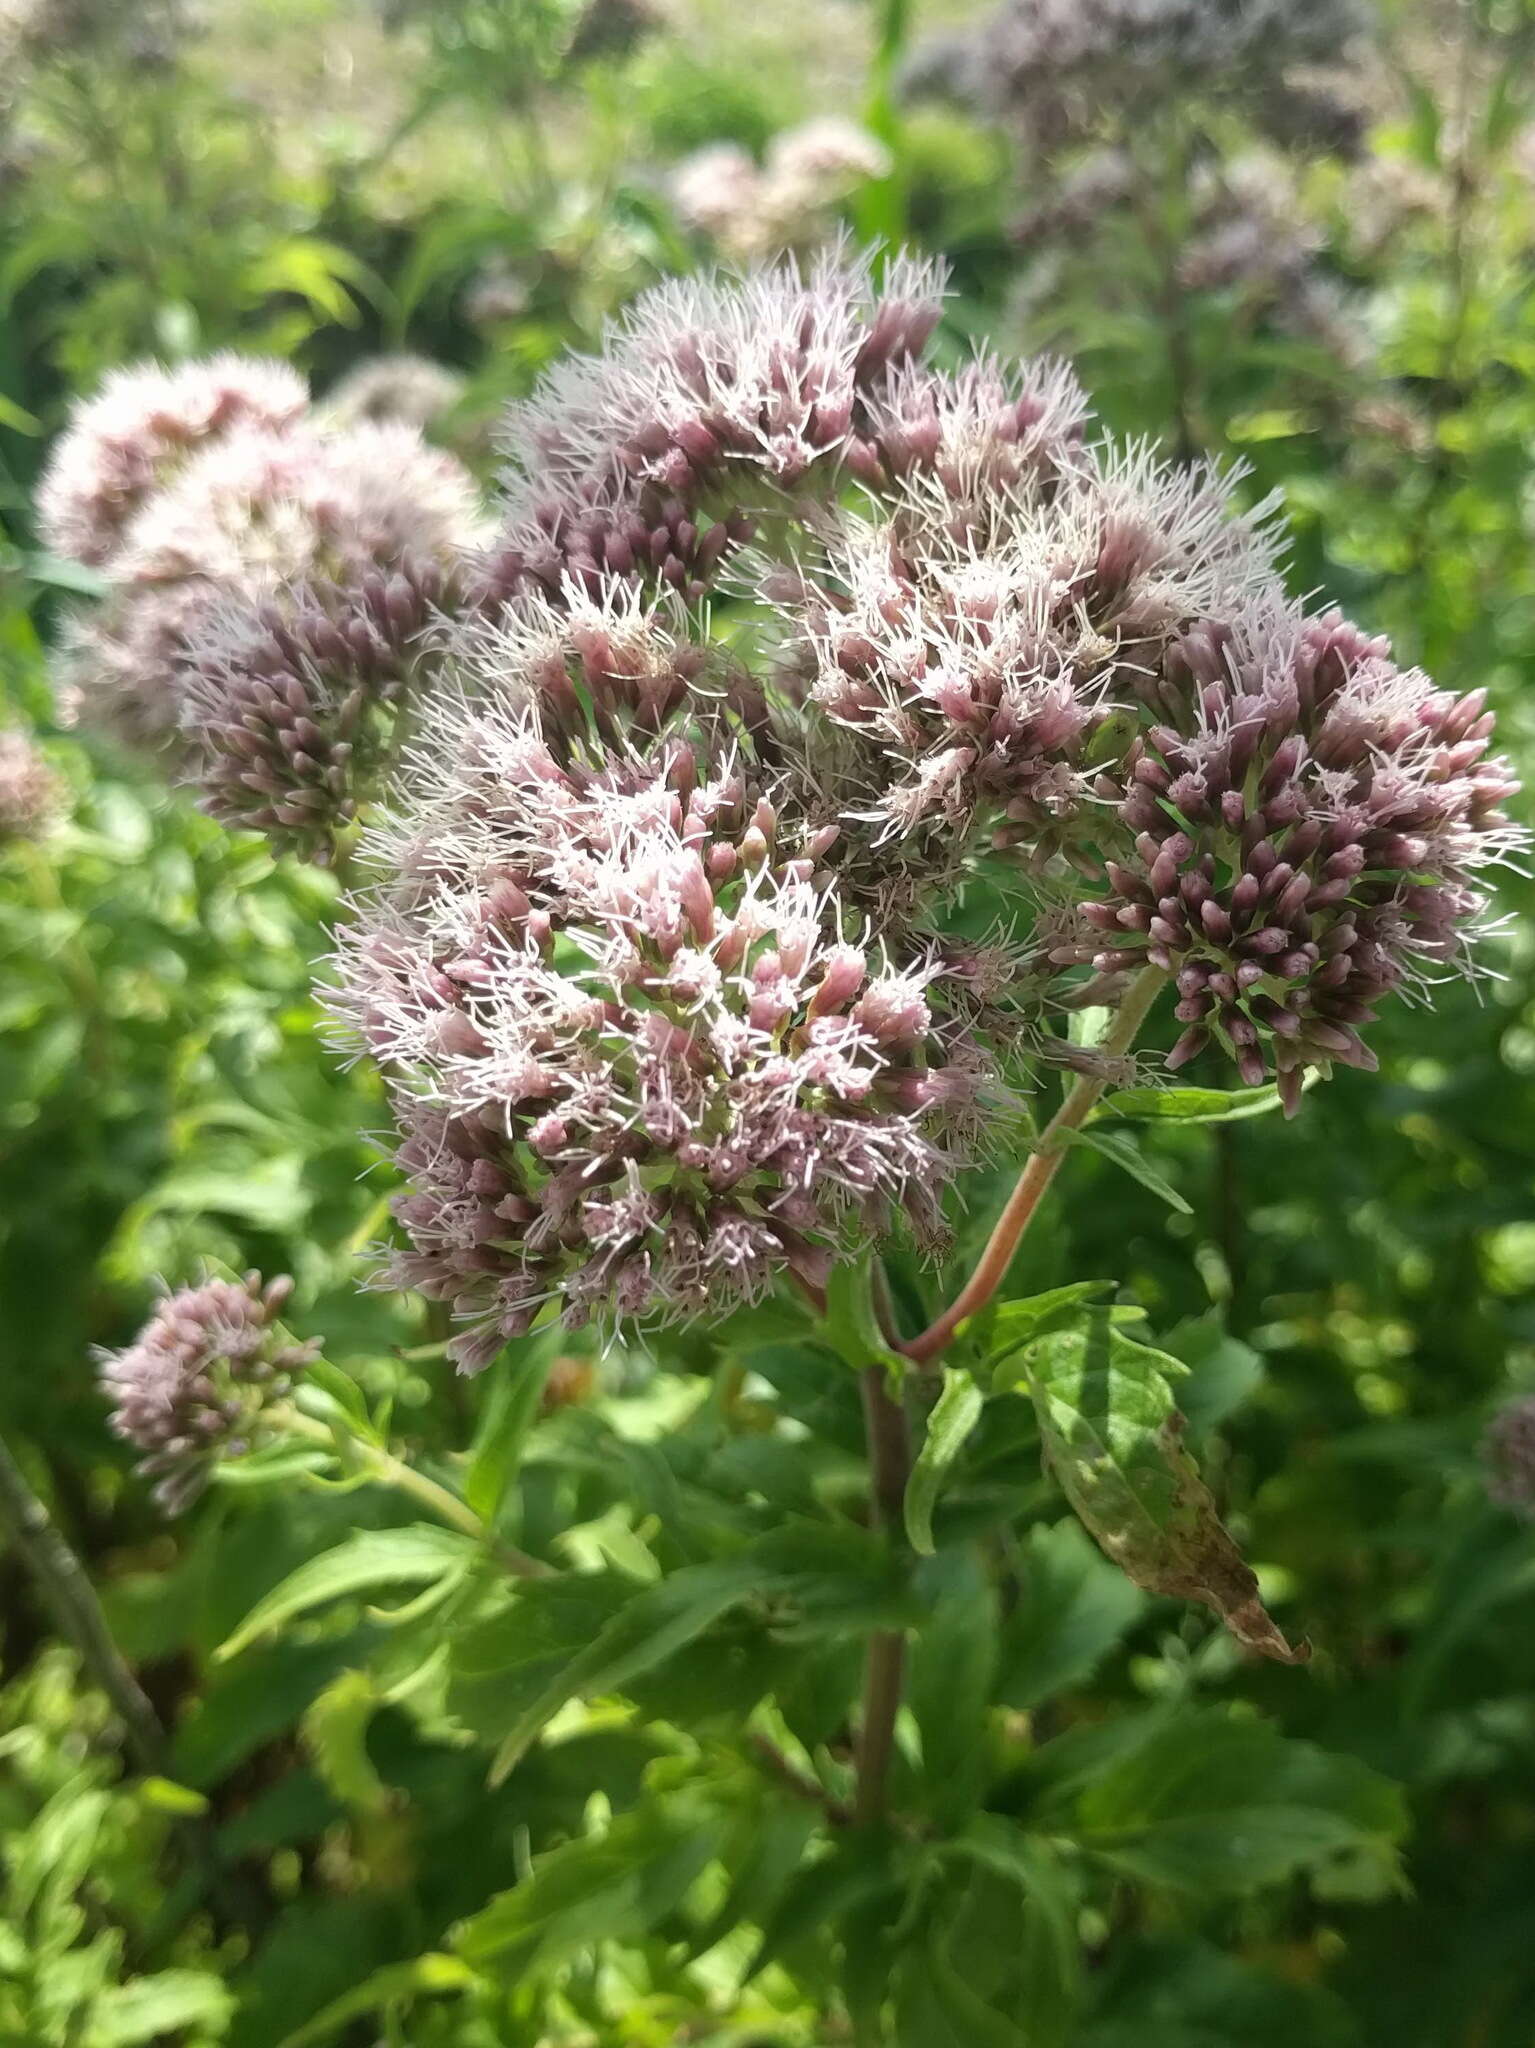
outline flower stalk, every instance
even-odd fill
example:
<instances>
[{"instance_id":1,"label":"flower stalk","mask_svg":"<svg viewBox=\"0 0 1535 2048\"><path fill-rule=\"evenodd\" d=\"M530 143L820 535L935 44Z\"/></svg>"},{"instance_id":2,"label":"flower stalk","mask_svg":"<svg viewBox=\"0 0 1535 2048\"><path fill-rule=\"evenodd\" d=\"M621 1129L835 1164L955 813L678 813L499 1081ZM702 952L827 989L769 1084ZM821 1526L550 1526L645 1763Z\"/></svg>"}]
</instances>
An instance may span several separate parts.
<instances>
[{"instance_id":1,"label":"flower stalk","mask_svg":"<svg viewBox=\"0 0 1535 2048\"><path fill-rule=\"evenodd\" d=\"M1069 1133L1080 1129L1107 1084L1102 1073L1079 1075L1022 1171L977 1265L955 1299L925 1331L900 1347L919 1366L928 1366L942 1353L962 1322L979 1312L997 1292L1024 1234L1059 1168ZM1133 982L1100 1049L1107 1061L1128 1052L1167 977L1161 969L1149 966Z\"/></svg>"},{"instance_id":2,"label":"flower stalk","mask_svg":"<svg viewBox=\"0 0 1535 2048\"><path fill-rule=\"evenodd\" d=\"M492 1537L483 1519L457 1494L388 1451L353 1435L339 1421L333 1426L289 1404L271 1412L270 1421L285 1431L331 1448L369 1480L406 1495L446 1525L487 1544L497 1561L514 1576L529 1578L553 1576L555 1568L513 1546Z\"/></svg>"}]
</instances>

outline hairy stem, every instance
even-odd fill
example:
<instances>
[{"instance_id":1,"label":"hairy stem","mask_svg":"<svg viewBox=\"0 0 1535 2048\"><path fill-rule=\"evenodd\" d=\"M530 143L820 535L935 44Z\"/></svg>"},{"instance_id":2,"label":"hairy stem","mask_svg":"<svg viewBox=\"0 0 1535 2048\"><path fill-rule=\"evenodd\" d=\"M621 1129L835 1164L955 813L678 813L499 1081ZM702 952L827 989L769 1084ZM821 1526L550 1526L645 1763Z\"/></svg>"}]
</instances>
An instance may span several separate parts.
<instances>
[{"instance_id":1,"label":"hairy stem","mask_svg":"<svg viewBox=\"0 0 1535 2048\"><path fill-rule=\"evenodd\" d=\"M368 1478L411 1497L439 1519L478 1540L488 1540L489 1533L484 1522L462 1498L391 1453L348 1434L345 1440L348 1455L353 1455ZM337 1439L331 1426L286 1405L272 1418L293 1433L336 1449ZM554 1567L498 1540L491 1544L492 1554L514 1575L528 1578L553 1576Z\"/></svg>"},{"instance_id":2,"label":"hairy stem","mask_svg":"<svg viewBox=\"0 0 1535 2048\"><path fill-rule=\"evenodd\" d=\"M900 1347L918 1365L927 1365L945 1349L959 1325L986 1305L1000 1287L1021 1239L1061 1163L1067 1134L1081 1127L1106 1085L1103 1077L1083 1074L1076 1080L1027 1162L972 1274L948 1308L921 1334ZM1099 1050L1110 1059L1129 1050L1167 976L1160 968L1147 967L1131 985Z\"/></svg>"},{"instance_id":3,"label":"hairy stem","mask_svg":"<svg viewBox=\"0 0 1535 2048\"><path fill-rule=\"evenodd\" d=\"M885 1812L887 1782L904 1679L905 1643L902 1631L878 1631L870 1637L866 1656L862 1706L857 1743L854 1819L860 1826L877 1822ZM905 1411L888 1391L884 1366L864 1368L861 1381L871 1479L871 1506L876 1527L900 1528L910 1457Z\"/></svg>"},{"instance_id":4,"label":"hairy stem","mask_svg":"<svg viewBox=\"0 0 1535 2048\"><path fill-rule=\"evenodd\" d=\"M0 1516L36 1583L62 1636L75 1647L94 1682L105 1692L123 1727L128 1748L141 1771L157 1775L166 1769L169 1743L163 1726L118 1648L83 1565L4 1444L0 1440Z\"/></svg>"}]
</instances>

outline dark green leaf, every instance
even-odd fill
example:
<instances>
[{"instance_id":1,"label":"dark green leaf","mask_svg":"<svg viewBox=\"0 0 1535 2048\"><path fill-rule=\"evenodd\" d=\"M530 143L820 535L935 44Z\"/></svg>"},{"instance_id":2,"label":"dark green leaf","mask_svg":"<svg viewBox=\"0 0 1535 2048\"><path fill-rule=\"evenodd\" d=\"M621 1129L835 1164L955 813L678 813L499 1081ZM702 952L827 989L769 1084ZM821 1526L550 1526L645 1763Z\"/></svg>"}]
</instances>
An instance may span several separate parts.
<instances>
[{"instance_id":1,"label":"dark green leaf","mask_svg":"<svg viewBox=\"0 0 1535 2048\"><path fill-rule=\"evenodd\" d=\"M1097 1666L1145 1611L1145 1596L1094 1547L1077 1522L1067 1519L1053 1526L1037 1525L1026 1533L1019 1571L1020 1593L1000 1639L1000 1698L1017 1708L1029 1708L1090 1677Z\"/></svg>"},{"instance_id":2,"label":"dark green leaf","mask_svg":"<svg viewBox=\"0 0 1535 2048\"><path fill-rule=\"evenodd\" d=\"M264 1634L275 1631L299 1615L338 1598L405 1585L428 1586L461 1576L479 1554L479 1547L469 1535L425 1525L357 1532L336 1548L306 1562L262 1599L214 1654L223 1661L230 1658Z\"/></svg>"},{"instance_id":3,"label":"dark green leaf","mask_svg":"<svg viewBox=\"0 0 1535 2048\"><path fill-rule=\"evenodd\" d=\"M309 2022L284 2038L278 2048L314 2048L314 2044L333 2039L354 2021L395 2005L407 2005L420 1996L429 1996L468 1989L478 1981L473 1970L457 1957L432 1951L402 1963L387 1965L328 2005Z\"/></svg>"},{"instance_id":4,"label":"dark green leaf","mask_svg":"<svg viewBox=\"0 0 1535 2048\"><path fill-rule=\"evenodd\" d=\"M726 1832L718 1811L696 1797L678 1794L665 1806L651 1805L616 1818L602 1834L572 1841L535 1859L529 1876L453 1930L452 1947L469 1965L494 1967L515 1978L557 1967L567 1958L599 1942L633 1941L673 1911L720 1849Z\"/></svg>"},{"instance_id":5,"label":"dark green leaf","mask_svg":"<svg viewBox=\"0 0 1535 2048\"><path fill-rule=\"evenodd\" d=\"M1396 1849L1407 1825L1404 1802L1397 1789L1356 1760L1288 1739L1268 1723L1209 1708L1149 1717L1139 1735L1057 1802L1047 1798L1037 1817L1040 1826L1066 1831L1103 1863L1143 1881L1206 1894L1243 1894L1304 1871L1316 1874L1345 1859L1371 1867L1381 1888L1396 1881Z\"/></svg>"}]
</instances>

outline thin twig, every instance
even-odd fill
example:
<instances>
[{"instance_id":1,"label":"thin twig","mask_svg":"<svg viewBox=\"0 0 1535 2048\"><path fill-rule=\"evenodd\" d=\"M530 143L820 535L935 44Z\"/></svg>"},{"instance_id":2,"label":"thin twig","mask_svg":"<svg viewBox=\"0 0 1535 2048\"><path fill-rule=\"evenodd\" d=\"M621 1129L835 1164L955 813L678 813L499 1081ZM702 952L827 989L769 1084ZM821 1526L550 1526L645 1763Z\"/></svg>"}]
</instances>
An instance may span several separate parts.
<instances>
[{"instance_id":1,"label":"thin twig","mask_svg":"<svg viewBox=\"0 0 1535 2048\"><path fill-rule=\"evenodd\" d=\"M0 1515L63 1636L75 1647L94 1681L107 1696L123 1726L126 1742L140 1770L157 1776L166 1770L169 1746L165 1730L115 1642L99 1600L82 1563L0 1439Z\"/></svg>"},{"instance_id":2,"label":"thin twig","mask_svg":"<svg viewBox=\"0 0 1535 2048\"><path fill-rule=\"evenodd\" d=\"M953 1302L924 1332L900 1347L918 1365L927 1365L944 1350L960 1324L983 1308L1000 1286L1027 1227L1061 1163L1067 1134L1081 1127L1106 1085L1104 1076L1080 1075L1026 1164L977 1265ZM1130 986L1111 1028L1097 1049L1110 1060L1129 1050L1167 976L1160 968L1146 968Z\"/></svg>"}]
</instances>

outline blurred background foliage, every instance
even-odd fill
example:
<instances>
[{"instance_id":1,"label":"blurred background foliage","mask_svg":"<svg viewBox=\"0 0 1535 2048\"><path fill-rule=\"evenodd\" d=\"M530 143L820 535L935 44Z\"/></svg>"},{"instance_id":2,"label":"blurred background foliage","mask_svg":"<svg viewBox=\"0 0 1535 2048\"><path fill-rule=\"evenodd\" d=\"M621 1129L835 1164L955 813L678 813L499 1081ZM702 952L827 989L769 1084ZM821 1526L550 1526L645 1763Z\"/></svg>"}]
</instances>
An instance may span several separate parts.
<instances>
[{"instance_id":1,"label":"blurred background foliage","mask_svg":"<svg viewBox=\"0 0 1535 2048\"><path fill-rule=\"evenodd\" d=\"M641 1777L685 1772L677 1721L705 1726L709 1671L681 1660L630 1715L585 1707L489 1793L472 1689L412 1691L377 1612L357 1604L226 1663L213 1649L296 1564L398 1513L383 1494L230 1486L167 1529L105 1431L90 1347L127 1339L152 1291L216 1261L296 1274L303 1318L428 1460L491 1428L480 1391L445 1374L418 1308L353 1286L388 1188L364 1134L383 1119L375 1085L326 1051L309 993L334 886L216 828L139 766L56 721L45 653L73 574L33 547L29 489L67 403L121 361L234 346L292 356L322 392L380 354L424 355L460 378L433 430L489 474L497 405L655 277L763 242L812 242L840 225L946 252L955 268L951 334L1070 353L1114 427L1245 462L1294 522L1293 587L1333 597L1456 690L1488 688L1514 757L1535 773L1535 12L1527 0L1379 0L1368 55L1330 77L1334 131L1295 138L1222 89L1043 135L967 88L953 57L978 17L958 0L377 0L46 0L0 7L0 661L5 722L36 727L63 794L53 830L0 848L0 1420L91 1572L173 1740L163 1775L131 1770L103 1705L58 1647L17 1557L0 1557L0 2039L29 2044L358 2042L807 2044L852 2039L817 1925L863 1899L850 1861L769 1915L768 1968L680 1931L679 1903L716 1845L686 1802L640 1801ZM1298 1118L1149 1132L1145 1150L1185 1211L1084 1153L1017 1263L1016 1294L1099 1272L1121 1278L1196 1372L1189 1407L1221 1498L1284 1623L1318 1646L1309 1673L1248 1664L1206 1621L1128 1591L1028 1478L998 1646L1000 1699L974 1727L1008 1810L1137 1799L1105 1733L1161 1746L1152 1779L1223 1768L1224 1704L1397 1782L1411 1816L1401 1877L1382 1859L1379 1815L1320 1874L1280 1855L1260 1898L1227 1870L1231 1832L1162 1849L1090 1893L1069 1872L1056 1897L1079 1990L1024 2041L1175 2048L1288 2041L1523 2048L1535 2037L1535 1551L1527 1524L1487 1499L1476 1448L1490 1413L1535 1382L1535 953L1530 882L1508 876L1495 983L1445 987L1433 1012L1399 1008L1379 1032L1380 1078L1340 1071ZM738 1493L839 1482L711 1437L682 1371L715 1369L704 1332L654 1354L555 1355L522 1470L522 1529L644 1573L678 1485ZM901 2043L989 2042L960 1995L1041 1930L980 1856L898 2005ZM546 1854L608 1858L513 1938L448 1950L447 1930ZM941 1619L986 1596L960 1576L933 1585L912 1702L934 1773L947 1711L964 1732L968 1678L944 1667ZM829 153L784 140L831 115L864 124L808 194L793 177ZM780 1814L735 1865L771 1901L768 1864L801 1848ZM908 1934L927 1940L937 1864L913 1841ZM996 1443L948 1511L979 1513L1015 1445ZM818 1654L834 1699L850 1643L829 1627ZM812 1659L794 1732L819 1740ZM897 1968L871 1929L868 1970Z\"/></svg>"}]
</instances>

